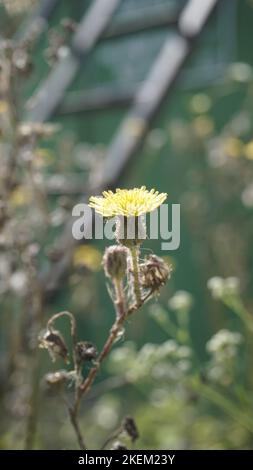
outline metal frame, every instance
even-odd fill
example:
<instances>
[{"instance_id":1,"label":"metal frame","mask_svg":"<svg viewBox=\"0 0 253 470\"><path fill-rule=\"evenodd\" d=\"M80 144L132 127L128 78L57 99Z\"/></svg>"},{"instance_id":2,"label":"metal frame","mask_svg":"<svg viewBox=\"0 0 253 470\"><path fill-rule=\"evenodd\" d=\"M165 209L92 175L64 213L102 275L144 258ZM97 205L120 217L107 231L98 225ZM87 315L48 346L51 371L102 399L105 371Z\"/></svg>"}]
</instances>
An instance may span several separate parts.
<instances>
[{"instance_id":1,"label":"metal frame","mask_svg":"<svg viewBox=\"0 0 253 470\"><path fill-rule=\"evenodd\" d=\"M82 19L72 40L68 55L57 64L50 73L46 80L42 84L33 98L34 105L27 115L27 120L42 122L48 119L55 111L61 102L64 96L66 90L70 85L74 79L80 67L81 63L93 49L104 32L117 8L121 0L94 0L90 7Z\"/></svg>"},{"instance_id":2,"label":"metal frame","mask_svg":"<svg viewBox=\"0 0 253 470\"><path fill-rule=\"evenodd\" d=\"M152 121L159 109L164 99L172 89L173 85L190 53L194 48L197 40L219 0L188 0L186 7L188 11L188 18L187 22L180 21L184 16L186 10L183 9L179 18L180 32L172 38L170 34L165 42L146 79L139 89L134 98L132 106L115 135L105 157L105 163L103 171L96 180L92 182L91 187L86 189L86 193L98 193L105 188L114 187L122 176L126 166L136 154L147 132ZM58 244L62 252L62 256L59 262L55 263L42 280L45 290L51 292L57 289L60 281L68 269L72 258L72 253L76 243L72 236L72 218L66 224L64 232ZM196 10L196 5L199 13L199 22L197 26L192 12ZM87 197L83 197L79 202L87 202Z\"/></svg>"}]
</instances>

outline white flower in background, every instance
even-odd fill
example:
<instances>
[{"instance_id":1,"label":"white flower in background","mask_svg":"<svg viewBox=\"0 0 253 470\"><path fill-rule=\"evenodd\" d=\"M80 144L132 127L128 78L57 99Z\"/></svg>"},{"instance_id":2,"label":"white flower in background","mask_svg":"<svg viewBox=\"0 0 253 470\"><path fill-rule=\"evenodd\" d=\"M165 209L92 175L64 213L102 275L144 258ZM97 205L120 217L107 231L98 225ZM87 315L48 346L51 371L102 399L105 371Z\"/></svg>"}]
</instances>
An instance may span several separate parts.
<instances>
[{"instance_id":1,"label":"white flower in background","mask_svg":"<svg viewBox=\"0 0 253 470\"><path fill-rule=\"evenodd\" d=\"M159 347L159 356L162 358L167 357L176 352L178 348L178 345L175 340L171 339L166 341L161 345Z\"/></svg>"},{"instance_id":2,"label":"white flower in background","mask_svg":"<svg viewBox=\"0 0 253 470\"><path fill-rule=\"evenodd\" d=\"M158 346L154 344L150 343L146 343L141 349L139 352L139 359L141 363L145 363L145 361L150 362L148 361L153 361L156 357L157 352L158 350Z\"/></svg>"},{"instance_id":3,"label":"white flower in background","mask_svg":"<svg viewBox=\"0 0 253 470\"><path fill-rule=\"evenodd\" d=\"M193 302L193 298L191 294L185 291L181 290L177 292L173 295L173 297L169 300L168 304L171 309L175 311L185 310L189 310L192 306Z\"/></svg>"},{"instance_id":4,"label":"white flower in background","mask_svg":"<svg viewBox=\"0 0 253 470\"><path fill-rule=\"evenodd\" d=\"M206 347L208 352L213 355L222 360L223 358L226 359L233 357L237 352L237 348L242 342L242 335L237 332L232 332L226 329L222 329L215 334L207 343Z\"/></svg>"},{"instance_id":5,"label":"white flower in background","mask_svg":"<svg viewBox=\"0 0 253 470\"><path fill-rule=\"evenodd\" d=\"M241 334L237 332L232 332L228 330L222 329L215 334L208 342L206 346L207 350L211 356L211 360L207 369L207 376L210 380L225 386L229 385L234 381L235 367L236 362L235 359L238 353L238 348L242 342L243 338Z\"/></svg>"},{"instance_id":6,"label":"white flower in background","mask_svg":"<svg viewBox=\"0 0 253 470\"><path fill-rule=\"evenodd\" d=\"M224 292L224 279L220 277L216 276L211 278L210 278L207 283L207 286L211 293L213 297L213 298L218 299L222 297Z\"/></svg>"},{"instance_id":7,"label":"white flower in background","mask_svg":"<svg viewBox=\"0 0 253 470\"><path fill-rule=\"evenodd\" d=\"M138 382L141 380L148 380L152 379L170 381L174 382L180 380L188 373L192 366L192 352L189 347L180 345L173 339L169 339L160 345L152 343L147 343L137 352L134 348L134 344L130 342L128 347L124 346L115 350L111 353L109 367L114 372L125 373L127 380L132 383Z\"/></svg>"},{"instance_id":8,"label":"white flower in background","mask_svg":"<svg viewBox=\"0 0 253 470\"><path fill-rule=\"evenodd\" d=\"M222 299L224 296L237 295L239 294L240 283L238 278L236 277L232 277L232 276L225 279L217 276L210 278L207 283L207 286L211 293L214 299Z\"/></svg>"},{"instance_id":9,"label":"white flower in background","mask_svg":"<svg viewBox=\"0 0 253 470\"><path fill-rule=\"evenodd\" d=\"M187 346L182 346L178 347L177 353L177 357L181 359L189 358L192 354L191 348L190 348Z\"/></svg>"}]
</instances>

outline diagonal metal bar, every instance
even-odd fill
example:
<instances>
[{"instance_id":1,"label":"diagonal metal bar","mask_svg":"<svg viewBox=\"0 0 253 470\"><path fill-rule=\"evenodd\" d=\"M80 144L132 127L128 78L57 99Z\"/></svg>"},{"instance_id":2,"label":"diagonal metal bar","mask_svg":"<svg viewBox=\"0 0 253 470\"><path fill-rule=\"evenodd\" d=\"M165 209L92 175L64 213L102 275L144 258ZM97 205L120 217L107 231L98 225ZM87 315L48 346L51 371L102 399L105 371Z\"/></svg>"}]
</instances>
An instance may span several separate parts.
<instances>
[{"instance_id":1,"label":"diagonal metal bar","mask_svg":"<svg viewBox=\"0 0 253 470\"><path fill-rule=\"evenodd\" d=\"M48 77L39 89L38 93L32 98L33 106L26 117L26 120L42 122L48 119L53 113L61 101L67 88L69 87L76 75L81 63L94 47L101 37L121 0L95 0L83 18L72 40L69 51L65 58L60 61L51 72Z\"/></svg>"},{"instance_id":2,"label":"diagonal metal bar","mask_svg":"<svg viewBox=\"0 0 253 470\"><path fill-rule=\"evenodd\" d=\"M179 24L181 33L167 39L146 80L137 94L131 110L126 117L112 142L105 160L104 172L97 182L99 186L103 185L108 186L113 185L114 181L118 180L126 165L138 149L148 129L150 123L154 117L162 102L167 93L172 86L185 61L192 49L194 44L192 40L197 38L218 1L219 0L189 0L179 16Z\"/></svg>"},{"instance_id":3,"label":"diagonal metal bar","mask_svg":"<svg viewBox=\"0 0 253 470\"><path fill-rule=\"evenodd\" d=\"M133 104L132 109L127 115L114 138L106 156L104 170L97 180L93 182L93 193L98 192L106 188L115 186L121 177L125 167L133 157L141 144L151 122L155 115L158 111L164 98L171 91L172 87L186 60L196 43L193 39L197 39L204 27L206 22L214 8L218 0L212 0L212 8L209 0L205 2L201 0L189 0L186 6L187 10L182 10L181 19L185 17L187 11L187 22L182 22L181 27L182 33L184 29L183 25L188 24L185 30L186 38L179 34L167 39L144 84L140 87ZM68 270L72 256L73 249L75 245L71 230L73 220L69 220L59 244L61 250L63 255L58 263L55 263L51 270L43 277L43 284L46 292L51 292L58 288L59 282ZM199 13L200 20L198 22L198 27L191 25L191 20L196 26L196 20L195 16ZM87 197L83 197L80 202L85 202ZM196 2L198 2L199 9L196 11ZM91 225L92 220L86 222Z\"/></svg>"},{"instance_id":4,"label":"diagonal metal bar","mask_svg":"<svg viewBox=\"0 0 253 470\"><path fill-rule=\"evenodd\" d=\"M181 32L184 36L191 37L196 37L200 33L210 14L218 2L218 0L189 0L182 12L180 16L179 23L179 28Z\"/></svg>"},{"instance_id":5,"label":"diagonal metal bar","mask_svg":"<svg viewBox=\"0 0 253 470\"><path fill-rule=\"evenodd\" d=\"M62 0L41 0L37 6L35 8L33 14L32 12L32 16L38 16L45 19L46 20L49 18L55 8Z\"/></svg>"},{"instance_id":6,"label":"diagonal metal bar","mask_svg":"<svg viewBox=\"0 0 253 470\"><path fill-rule=\"evenodd\" d=\"M88 91L80 92L71 92L67 94L57 110L57 115L69 114L87 111L103 110L109 108L117 106L123 106L130 105L132 102L138 89L138 84L116 87L115 85L111 85L100 87L95 87Z\"/></svg>"},{"instance_id":7,"label":"diagonal metal bar","mask_svg":"<svg viewBox=\"0 0 253 470\"><path fill-rule=\"evenodd\" d=\"M179 15L182 6L171 4L168 5L161 5L159 6L155 5L155 7L146 9L141 16L133 17L133 15L129 18L123 18L116 21L111 24L105 32L102 39L113 39L152 30L153 29L172 26L176 25Z\"/></svg>"},{"instance_id":8,"label":"diagonal metal bar","mask_svg":"<svg viewBox=\"0 0 253 470\"><path fill-rule=\"evenodd\" d=\"M169 37L166 41L146 80L140 88L135 99L131 110L124 120L109 149L105 162L104 170L102 176L103 185L109 186L120 177L121 172L138 148L146 133L151 120L155 114L179 72L189 52L189 45L187 40L177 34L173 38Z\"/></svg>"}]
</instances>

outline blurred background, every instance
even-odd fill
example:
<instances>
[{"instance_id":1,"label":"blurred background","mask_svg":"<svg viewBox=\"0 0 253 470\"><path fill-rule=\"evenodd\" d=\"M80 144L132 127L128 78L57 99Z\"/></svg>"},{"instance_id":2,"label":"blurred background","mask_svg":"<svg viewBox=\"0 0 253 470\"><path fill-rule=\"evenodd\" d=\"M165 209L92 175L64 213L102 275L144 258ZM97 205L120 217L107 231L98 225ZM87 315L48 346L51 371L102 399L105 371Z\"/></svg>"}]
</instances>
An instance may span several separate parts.
<instances>
[{"instance_id":1,"label":"blurred background","mask_svg":"<svg viewBox=\"0 0 253 470\"><path fill-rule=\"evenodd\" d=\"M66 367L58 363L52 365L44 351L37 351L37 335L51 315L62 310L70 310L78 320L78 337L93 341L100 349L114 318L114 309L107 291L101 260L107 240L75 244L71 234L72 206L107 187L133 188L144 185L168 193L168 204L181 203L181 246L176 252L162 252L159 241L147 240L142 255L152 250L174 266L172 277L158 299L145 306L128 325L124 337L116 346L81 411L81 422L90 441L98 448L126 413L135 416L140 434L135 448L150 449L168 448L235 449L252 447L253 419L252 411L251 326L253 263L252 241L253 227L253 142L252 131L253 71L252 42L253 2L249 0L192 1L182 0L74 0L0 0L1 79L0 88L1 223L0 279L1 323L0 348L1 449L27 448L45 449L76 448L75 438L59 395L45 386L42 378L48 371ZM180 344L173 335L182 315L186 315L190 344ZM68 323L62 320L61 331L68 337ZM166 355L160 348L167 344Z\"/></svg>"}]
</instances>

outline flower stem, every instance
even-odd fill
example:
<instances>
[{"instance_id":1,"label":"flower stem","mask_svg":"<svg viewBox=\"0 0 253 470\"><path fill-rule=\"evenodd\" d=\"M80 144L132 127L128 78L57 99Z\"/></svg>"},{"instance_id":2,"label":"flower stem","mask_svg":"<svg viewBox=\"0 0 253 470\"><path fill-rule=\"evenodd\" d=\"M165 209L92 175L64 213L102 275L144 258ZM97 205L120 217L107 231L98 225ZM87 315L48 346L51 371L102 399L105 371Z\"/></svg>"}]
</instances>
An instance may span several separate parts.
<instances>
[{"instance_id":1,"label":"flower stem","mask_svg":"<svg viewBox=\"0 0 253 470\"><path fill-rule=\"evenodd\" d=\"M237 407L235 404L216 390L205 384L200 384L198 381L198 384L195 384L196 391L202 395L205 398L213 403L229 415L233 419L250 432L253 433L253 424L251 418Z\"/></svg>"},{"instance_id":2,"label":"flower stem","mask_svg":"<svg viewBox=\"0 0 253 470\"><path fill-rule=\"evenodd\" d=\"M70 420L76 435L80 449L85 450L87 450L87 448L84 442L78 419L76 410L70 407L68 407L68 409Z\"/></svg>"},{"instance_id":3,"label":"flower stem","mask_svg":"<svg viewBox=\"0 0 253 470\"><path fill-rule=\"evenodd\" d=\"M246 308L244 306L240 299L236 297L228 299L224 300L225 305L231 309L235 314L239 316L246 327L252 334L253 330L253 318Z\"/></svg>"},{"instance_id":4,"label":"flower stem","mask_svg":"<svg viewBox=\"0 0 253 470\"><path fill-rule=\"evenodd\" d=\"M138 263L139 253L139 249L138 245L133 244L129 249L131 254L132 267L133 275L133 286L135 297L137 307L142 304L141 303L141 294L139 278L139 270Z\"/></svg>"},{"instance_id":5,"label":"flower stem","mask_svg":"<svg viewBox=\"0 0 253 470\"><path fill-rule=\"evenodd\" d=\"M125 302L123 284L122 279L114 279L115 297L115 302L114 300L117 316L118 317L120 317L125 314Z\"/></svg>"},{"instance_id":6,"label":"flower stem","mask_svg":"<svg viewBox=\"0 0 253 470\"><path fill-rule=\"evenodd\" d=\"M52 316L47 325L48 329L52 328L53 325L56 320L66 315L70 319L71 327L72 351L74 366L76 372L77 378L75 385L75 397L73 406L71 406L65 399L65 403L69 414L70 420L77 438L80 449L87 450L87 447L84 441L80 427L78 417L81 394L80 392L79 373L79 367L77 363L76 357L76 353L75 348L77 340L77 329L75 317L68 311L64 311Z\"/></svg>"},{"instance_id":7,"label":"flower stem","mask_svg":"<svg viewBox=\"0 0 253 470\"><path fill-rule=\"evenodd\" d=\"M125 314L117 318L110 331L109 337L107 339L94 367L90 371L87 377L83 382L80 387L80 399L83 394L88 392L96 376L102 362L108 355L112 347L112 346L121 330L123 324L126 316Z\"/></svg>"},{"instance_id":8,"label":"flower stem","mask_svg":"<svg viewBox=\"0 0 253 470\"><path fill-rule=\"evenodd\" d=\"M104 450L107 446L109 443L118 438L119 435L122 431L122 426L120 426L119 429L116 430L113 434L108 437L102 446L100 450Z\"/></svg>"}]
</instances>

